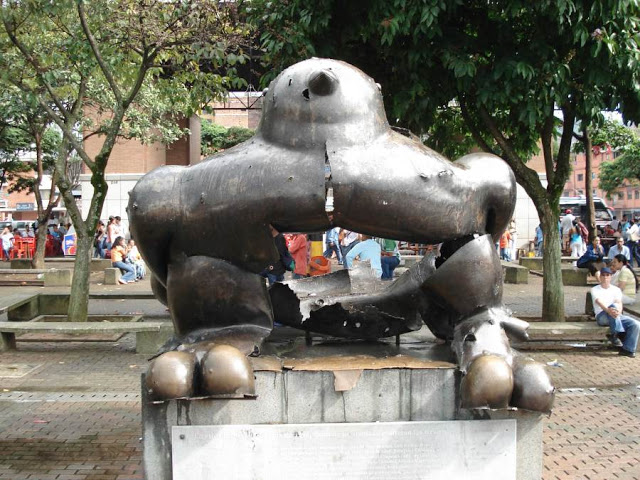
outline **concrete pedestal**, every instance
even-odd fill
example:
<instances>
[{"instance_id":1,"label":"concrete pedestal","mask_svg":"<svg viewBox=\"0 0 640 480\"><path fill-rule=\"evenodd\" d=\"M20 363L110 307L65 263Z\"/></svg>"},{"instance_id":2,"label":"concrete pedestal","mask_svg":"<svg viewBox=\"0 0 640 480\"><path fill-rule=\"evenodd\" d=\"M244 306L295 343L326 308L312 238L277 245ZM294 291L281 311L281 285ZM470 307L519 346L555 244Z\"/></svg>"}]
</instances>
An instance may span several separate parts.
<instances>
[{"instance_id":1,"label":"concrete pedestal","mask_svg":"<svg viewBox=\"0 0 640 480\"><path fill-rule=\"evenodd\" d=\"M456 365L438 359L429 359L429 352L399 348L396 355L390 355L391 346L385 346L383 356L353 355L317 357L318 351L312 352L308 358L298 349L296 359L272 357L253 359L256 381L257 399L234 400L224 399L177 400L151 404L143 390L142 416L143 420L145 479L150 480L172 480L172 453L171 430L173 426L302 424L422 421L440 421L506 419L516 419L517 443L516 464L518 480L539 480L542 475L542 424L541 415L517 411L471 411L458 409L459 375ZM438 345L440 358L447 347ZM442 465L446 467L446 459L442 459Z\"/></svg>"}]
</instances>

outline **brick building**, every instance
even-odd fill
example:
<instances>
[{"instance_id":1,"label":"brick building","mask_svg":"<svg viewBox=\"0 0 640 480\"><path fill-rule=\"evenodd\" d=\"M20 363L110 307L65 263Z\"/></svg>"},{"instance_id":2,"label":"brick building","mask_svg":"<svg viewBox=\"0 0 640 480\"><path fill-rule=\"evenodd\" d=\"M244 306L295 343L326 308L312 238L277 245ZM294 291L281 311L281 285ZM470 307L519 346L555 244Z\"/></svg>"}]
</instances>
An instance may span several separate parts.
<instances>
[{"instance_id":1,"label":"brick building","mask_svg":"<svg viewBox=\"0 0 640 480\"><path fill-rule=\"evenodd\" d=\"M599 188L599 178L600 168L603 163L613 161L617 155L609 146L602 148L598 146L593 148L591 172L593 195L603 198L619 219L624 215L635 216L640 214L640 185L636 182L625 181L611 197L607 197L604 191ZM586 177L585 158L585 154L577 154L574 159L573 164L573 170L568 181L565 185L563 196L575 196L586 195L585 186Z\"/></svg>"},{"instance_id":2,"label":"brick building","mask_svg":"<svg viewBox=\"0 0 640 480\"><path fill-rule=\"evenodd\" d=\"M0 221L23 221L34 222L37 218L37 206L34 194L27 191L15 192L8 192L13 184L10 182L2 185L0 189ZM50 193L51 185L51 176L44 174L40 188L43 199L44 206L47 205ZM66 214L66 209L62 200L57 207L55 207L52 213L53 218L57 220L63 220ZM35 164L35 153L28 153L22 156L22 161Z\"/></svg>"},{"instance_id":3,"label":"brick building","mask_svg":"<svg viewBox=\"0 0 640 480\"><path fill-rule=\"evenodd\" d=\"M128 192L132 190L139 178L157 167L165 165L181 165L185 166L199 163L201 159L200 150L200 118L194 115L190 118L183 119L180 123L180 128L190 128L190 134L169 145L165 145L158 142L148 145L143 144L137 140L118 140L112 151L106 170L105 178L108 184L108 190L103 207L102 218L107 218L111 216L122 216L124 227L128 226L126 207L128 203ZM83 164L84 169L79 178L81 193L81 211L87 211L93 194L93 188L90 182L91 175ZM94 158L101 148L103 141L102 137L94 136L85 140L85 149L90 158Z\"/></svg>"},{"instance_id":4,"label":"brick building","mask_svg":"<svg viewBox=\"0 0 640 480\"><path fill-rule=\"evenodd\" d=\"M228 97L222 101L214 102L210 105L211 114L204 114L203 117L208 119L219 125L226 127L240 127L256 129L260 121L263 97L262 92L250 91L244 92L230 92Z\"/></svg>"}]
</instances>

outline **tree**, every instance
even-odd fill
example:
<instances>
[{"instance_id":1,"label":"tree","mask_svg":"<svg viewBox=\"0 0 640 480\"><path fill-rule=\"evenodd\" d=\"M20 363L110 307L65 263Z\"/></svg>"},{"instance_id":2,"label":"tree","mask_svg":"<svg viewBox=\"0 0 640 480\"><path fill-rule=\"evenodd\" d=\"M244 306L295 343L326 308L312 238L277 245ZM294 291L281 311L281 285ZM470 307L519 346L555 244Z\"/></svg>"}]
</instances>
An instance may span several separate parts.
<instances>
[{"instance_id":1,"label":"tree","mask_svg":"<svg viewBox=\"0 0 640 480\"><path fill-rule=\"evenodd\" d=\"M591 128L584 128L582 134L574 134L575 138L580 141L574 145L574 151L578 153L584 153L585 157L585 185L587 213L587 225L589 232L589 240L591 241L597 235L593 195L592 180L592 155L594 147L605 149L609 146L617 150L633 141L634 135L632 131L618 122L602 118L598 118Z\"/></svg>"},{"instance_id":2,"label":"tree","mask_svg":"<svg viewBox=\"0 0 640 480\"><path fill-rule=\"evenodd\" d=\"M181 132L175 125L177 116L190 114L200 107L200 100L208 101L232 85L238 86L233 65L245 58L241 45L246 32L236 16L236 4L211 1L182 0L169 2L140 0L59 0L54 2L9 0L2 2L0 13L4 30L0 35L0 81L15 86L33 98L62 132L61 151L74 150L83 163L94 190L88 211L81 213L73 198L71 182L63 175L58 175L57 184L77 233L77 250L68 315L70 321L85 321L88 309L89 265L93 237L108 188L105 178L105 170L116 140L121 137L143 137L148 140L161 136L166 141L174 140ZM84 148L83 138L97 134L103 141L100 152L91 159ZM64 155L56 156L56 169L64 172Z\"/></svg>"},{"instance_id":3,"label":"tree","mask_svg":"<svg viewBox=\"0 0 640 480\"><path fill-rule=\"evenodd\" d=\"M14 145L12 154L16 158L17 166L7 174L7 178L12 184L9 192L26 190L34 194L37 213L37 219L38 225L46 225L52 211L59 204L59 195L55 195L55 183L58 172L55 168L55 156L59 154L69 157L69 152L61 152L61 135L57 129L52 127L52 123L47 114L31 97L12 86L7 86L5 91L0 98L0 124L6 125L9 129L19 133L23 141ZM38 228L36 235L36 247L32 262L33 268L44 268L44 260L47 228ZM46 206L41 186L46 171L52 174L52 180ZM35 162L28 162L21 159L19 154L28 152L35 152Z\"/></svg>"},{"instance_id":4,"label":"tree","mask_svg":"<svg viewBox=\"0 0 640 480\"><path fill-rule=\"evenodd\" d=\"M205 119L201 124L201 150L203 155L210 155L223 150L230 148L251 138L255 134L254 130L247 128L235 126L227 128Z\"/></svg>"},{"instance_id":5,"label":"tree","mask_svg":"<svg viewBox=\"0 0 640 480\"><path fill-rule=\"evenodd\" d=\"M275 71L292 62L312 55L338 58L354 64L382 83L386 110L392 122L421 133L428 132L439 109L455 103L474 142L482 150L498 154L510 165L517 179L534 202L545 234L544 247L543 318L547 320L564 320L564 299L560 265L560 240L558 232L559 200L570 171L571 142L576 120L588 127L601 110L621 110L631 119L640 118L640 50L637 42L640 8L635 1L544 0L540 2L461 0L393 1L378 0L364 4L340 0L292 1L281 4L260 0L252 2L252 18L261 32L262 45ZM543 184L537 172L527 166L527 161L539 147L543 151L547 186ZM557 156L553 154L553 141L558 143Z\"/></svg>"},{"instance_id":6,"label":"tree","mask_svg":"<svg viewBox=\"0 0 640 480\"><path fill-rule=\"evenodd\" d=\"M613 161L602 164L600 170L599 186L609 195L613 195L615 191L627 181L634 182L640 182L640 138L636 137L626 145L620 147L618 151L622 152L620 156Z\"/></svg>"}]
</instances>

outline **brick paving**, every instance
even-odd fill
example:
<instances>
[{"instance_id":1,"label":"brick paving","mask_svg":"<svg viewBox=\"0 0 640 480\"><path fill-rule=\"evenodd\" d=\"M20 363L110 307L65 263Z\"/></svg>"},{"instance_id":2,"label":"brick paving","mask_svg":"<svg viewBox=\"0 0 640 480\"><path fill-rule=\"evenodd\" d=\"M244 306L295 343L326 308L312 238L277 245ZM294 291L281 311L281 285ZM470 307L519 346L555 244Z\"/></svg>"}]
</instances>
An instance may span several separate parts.
<instances>
[{"instance_id":1,"label":"brick paving","mask_svg":"<svg viewBox=\"0 0 640 480\"><path fill-rule=\"evenodd\" d=\"M130 480L143 478L139 388L140 374L146 369L147 357L136 354L133 335L126 335L115 342L87 343L20 343L18 352L0 353L0 366L6 367L0 375L0 479L67 480ZM558 365L548 367L558 391L554 412L544 421L544 480L640 479L640 359L619 358L612 350L526 352L538 361ZM540 280L530 275L530 285L505 285L505 303L519 315L530 316L540 315ZM98 313L126 313L142 311L154 316L163 315L164 307L152 300L101 301L92 304L92 309ZM587 287L567 287L567 314L582 314ZM25 366L26 375L10 377L11 367ZM144 291L150 287L143 283L123 287ZM92 289L123 289L95 284ZM0 287L0 295L7 291Z\"/></svg>"}]
</instances>

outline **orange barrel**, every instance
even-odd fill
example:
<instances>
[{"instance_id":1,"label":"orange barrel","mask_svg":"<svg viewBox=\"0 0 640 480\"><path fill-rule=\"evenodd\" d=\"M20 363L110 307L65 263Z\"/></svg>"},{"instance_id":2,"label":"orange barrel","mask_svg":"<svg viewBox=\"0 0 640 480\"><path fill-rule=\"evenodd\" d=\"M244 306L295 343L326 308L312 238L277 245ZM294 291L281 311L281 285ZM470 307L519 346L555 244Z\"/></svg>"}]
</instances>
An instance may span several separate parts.
<instances>
[{"instance_id":1,"label":"orange barrel","mask_svg":"<svg viewBox=\"0 0 640 480\"><path fill-rule=\"evenodd\" d=\"M315 256L311 258L309 264L309 271L311 276L318 276L328 274L331 270L331 266L330 261L323 256Z\"/></svg>"}]
</instances>

